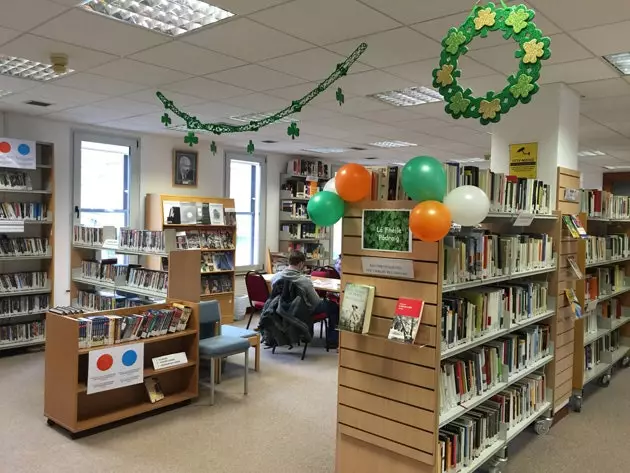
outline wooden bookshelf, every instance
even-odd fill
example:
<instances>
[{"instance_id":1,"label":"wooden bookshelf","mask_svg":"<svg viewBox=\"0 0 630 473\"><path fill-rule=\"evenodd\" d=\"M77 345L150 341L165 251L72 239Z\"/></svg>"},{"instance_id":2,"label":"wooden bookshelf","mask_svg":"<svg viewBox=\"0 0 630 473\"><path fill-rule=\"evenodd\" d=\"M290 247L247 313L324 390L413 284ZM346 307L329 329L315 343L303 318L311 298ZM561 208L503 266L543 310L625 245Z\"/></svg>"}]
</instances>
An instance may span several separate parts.
<instances>
[{"instance_id":1,"label":"wooden bookshelf","mask_svg":"<svg viewBox=\"0 0 630 473\"><path fill-rule=\"evenodd\" d=\"M153 404L149 401L144 384L138 384L87 395L88 356L90 351L108 347L102 346L84 349L78 348L79 324L74 320L83 315L65 316L48 313L46 317L47 327L44 414L50 424L57 424L71 433L75 434L195 399L198 395L199 304L178 299L169 299L166 303L107 311L90 313L90 315L106 314L111 315L130 315L146 310L170 307L175 301L193 308L186 330L167 335L138 340L126 343L142 343L144 347L144 377L157 377L165 395L164 399ZM152 358L184 351L188 359L187 363L156 371L152 365ZM126 344L112 345L116 347Z\"/></svg>"},{"instance_id":2,"label":"wooden bookshelf","mask_svg":"<svg viewBox=\"0 0 630 473\"><path fill-rule=\"evenodd\" d=\"M0 293L0 304L9 297L32 296L47 296L49 304L53 306L54 281L54 147L52 143L36 142L36 169L0 168L0 172L26 173L31 179L32 189L24 189L0 188L0 202L42 203L46 204L48 213L40 220L26 220L20 221L0 220L0 235L9 239L24 238L39 238L48 239L48 253L41 255L20 255L0 256L0 274L23 272L46 272L48 284L44 289L27 289ZM28 347L45 343L44 331L45 315L48 308L40 306L40 310L32 310L17 314L0 310L0 327L18 326L23 324L42 323L42 336L13 341L0 339L0 350Z\"/></svg>"},{"instance_id":3,"label":"wooden bookshelf","mask_svg":"<svg viewBox=\"0 0 630 473\"><path fill-rule=\"evenodd\" d=\"M441 361L516 330L535 324L554 325L556 320L555 297L552 281L556 276L560 238L560 221L557 214L550 218L536 219L527 228L514 228L512 218L491 219L487 222L495 233L550 233L553 237L556 266L546 269L516 273L499 279L503 281L525 278L550 282L548 311L520 322L518 327L509 327L481 340L474 340L456 348L443 350L441 340L442 292L489 285L494 281L486 280L444 287L444 242L428 243L414 238L410 254L361 250L362 209L412 209L416 203L409 201L372 201L348 205L344 216L342 249L343 259L342 289L348 283L368 284L376 287L369 333L365 335L340 332L336 473L351 473L355 471L374 473L389 471L400 473L441 473L442 469L439 436L440 427L452 421L530 373L544 369L547 379L552 380L555 373L554 328L550 331L552 336L549 353L520 371L513 373L503 382L455 409L440 412ZM550 415L554 401L554 389L548 389L546 401L537 412L501 433L498 440L482 452L474 462L458 471L472 473L499 454L504 454L507 444L529 425L536 424L537 433L546 433L551 423ZM415 344L408 345L387 340L398 297L422 298L425 303L422 319ZM364 274L361 259L365 257L412 260L415 279L402 279Z\"/></svg>"},{"instance_id":4,"label":"wooden bookshelf","mask_svg":"<svg viewBox=\"0 0 630 473\"><path fill-rule=\"evenodd\" d=\"M147 230L160 231L171 229L176 231L214 229L223 229L232 233L233 249L202 249L200 253L223 252L232 254L234 265L236 265L236 246L237 230L236 225L184 224L166 224L166 215L164 215L164 203L169 202L222 204L224 209L235 209L234 199L224 198L158 194L147 194L145 198L145 226ZM188 300L218 300L221 308L222 323L226 324L233 323L234 310L235 270L215 272L217 274L231 276L232 291L208 294L204 293L201 280L197 286L197 296ZM180 281L192 287L190 277L199 278L201 271L201 257L199 257L194 270L192 266L189 269L191 274L186 276ZM160 268L159 258L153 256L146 264L151 268ZM172 264L169 257L169 269ZM169 284L173 281L169 278ZM196 275L192 274L195 270Z\"/></svg>"}]
</instances>

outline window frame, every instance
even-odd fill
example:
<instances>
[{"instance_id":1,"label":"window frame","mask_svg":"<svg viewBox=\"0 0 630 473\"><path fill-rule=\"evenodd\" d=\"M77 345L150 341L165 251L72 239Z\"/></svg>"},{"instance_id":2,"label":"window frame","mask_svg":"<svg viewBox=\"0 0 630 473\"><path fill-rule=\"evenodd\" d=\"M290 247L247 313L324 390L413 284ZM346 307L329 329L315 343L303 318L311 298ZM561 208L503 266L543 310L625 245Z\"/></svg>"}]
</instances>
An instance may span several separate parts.
<instances>
[{"instance_id":1,"label":"window frame","mask_svg":"<svg viewBox=\"0 0 630 473\"><path fill-rule=\"evenodd\" d=\"M224 196L230 199L230 185L231 161L238 161L259 164L260 174L260 186L259 195L253 198L259 200L259 208L260 212L259 221L256 222L255 202L252 202L252 212L237 212L236 215L252 215L252 250L256 249L256 223L258 224L258 262L252 265L243 265L235 267L236 272L240 273L252 270L260 270L264 267L265 255L267 226L266 217L267 195L266 191L267 175L267 157L263 155L250 155L232 151L225 151L224 156ZM255 187L255 180L252 178L252 187ZM255 188L252 194L256 195Z\"/></svg>"}]
</instances>

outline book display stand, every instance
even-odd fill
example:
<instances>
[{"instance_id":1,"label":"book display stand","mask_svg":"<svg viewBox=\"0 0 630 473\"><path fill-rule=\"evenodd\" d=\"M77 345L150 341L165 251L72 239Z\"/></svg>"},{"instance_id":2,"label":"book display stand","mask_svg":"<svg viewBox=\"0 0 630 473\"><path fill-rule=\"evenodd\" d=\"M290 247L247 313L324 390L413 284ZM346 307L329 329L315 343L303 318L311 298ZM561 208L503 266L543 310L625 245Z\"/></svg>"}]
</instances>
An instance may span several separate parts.
<instances>
[{"instance_id":1,"label":"book display stand","mask_svg":"<svg viewBox=\"0 0 630 473\"><path fill-rule=\"evenodd\" d=\"M556 310L559 298L558 258L562 251L561 222L557 214L533 219L528 227L514 227L514 215L494 216L481 225L500 235L545 234L553 239L553 265L502 276L448 285L444 284L446 257L444 241L429 243L414 239L410 253L364 250L362 243L362 210L367 209L412 209L416 203L409 201L373 201L348 205L343 221L343 264L342 289L347 282L374 286L376 290L369 333L364 335L347 332L340 332L338 403L337 472L362 471L368 473L391 471L399 473L440 473L446 463L442 432L464 415L471 415L495 395L523 384L536 377L542 381L543 400L533 410L508 424L501 423L495 437L472 459L463 464L449 466L459 472L473 472L485 464L507 460L508 443L532 423L538 434L548 432L555 408L565 395L556 364L557 352L554 348L568 343ZM505 324L497 331L455 346L443 346L443 299L460 291L478 289L484 291L499 283L517 285L528 281L537 282L547 287L546 310L513 323L508 316ZM537 330L536 325L549 334L546 349L516 370L509 372L505 364L502 377L480 395L475 395L451 408L441 408L442 399L446 394L442 385L444 362L466 358L470 351L514 334ZM398 297L422 299L425 304L415 344L398 343L387 339ZM391 266L393 261L404 260L413 266L414 278L408 279L364 273L364 256L377 259L371 266Z\"/></svg>"},{"instance_id":2,"label":"book display stand","mask_svg":"<svg viewBox=\"0 0 630 473\"><path fill-rule=\"evenodd\" d=\"M2 238L0 249L0 351L10 349L45 344L45 313L53 305L54 279L53 275L54 261L54 172L53 168L54 152L53 144L37 142L36 147L36 160L35 169L0 167L0 234Z\"/></svg>"}]
</instances>

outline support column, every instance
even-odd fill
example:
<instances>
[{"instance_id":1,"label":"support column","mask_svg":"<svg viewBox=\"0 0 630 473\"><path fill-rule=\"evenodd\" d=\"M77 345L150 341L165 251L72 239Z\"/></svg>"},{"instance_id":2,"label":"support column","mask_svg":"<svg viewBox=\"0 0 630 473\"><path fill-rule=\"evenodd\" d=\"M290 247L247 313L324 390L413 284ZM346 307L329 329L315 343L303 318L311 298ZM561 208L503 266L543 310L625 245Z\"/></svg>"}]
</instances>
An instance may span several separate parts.
<instances>
[{"instance_id":1,"label":"support column","mask_svg":"<svg viewBox=\"0 0 630 473\"><path fill-rule=\"evenodd\" d=\"M491 167L493 172L509 173L509 145L513 144L538 142L538 159L537 178L551 185L552 193L550 200L555 206L557 186L557 166L578 170L579 113L580 99L578 94L563 84L550 84L542 87L529 104L521 104L514 108L497 123L492 126Z\"/></svg>"}]
</instances>

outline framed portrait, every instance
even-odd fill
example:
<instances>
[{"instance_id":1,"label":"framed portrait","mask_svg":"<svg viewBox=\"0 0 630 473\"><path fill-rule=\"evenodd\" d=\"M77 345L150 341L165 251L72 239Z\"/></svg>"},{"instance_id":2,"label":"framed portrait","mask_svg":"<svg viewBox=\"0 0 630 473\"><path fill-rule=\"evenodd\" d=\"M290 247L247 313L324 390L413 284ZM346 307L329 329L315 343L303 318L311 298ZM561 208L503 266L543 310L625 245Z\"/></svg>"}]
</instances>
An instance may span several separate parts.
<instances>
[{"instance_id":1,"label":"framed portrait","mask_svg":"<svg viewBox=\"0 0 630 473\"><path fill-rule=\"evenodd\" d=\"M198 154L196 151L188 150L174 150L173 167L173 186L197 187L198 169Z\"/></svg>"}]
</instances>

